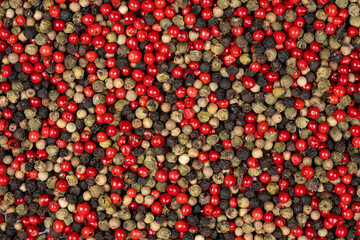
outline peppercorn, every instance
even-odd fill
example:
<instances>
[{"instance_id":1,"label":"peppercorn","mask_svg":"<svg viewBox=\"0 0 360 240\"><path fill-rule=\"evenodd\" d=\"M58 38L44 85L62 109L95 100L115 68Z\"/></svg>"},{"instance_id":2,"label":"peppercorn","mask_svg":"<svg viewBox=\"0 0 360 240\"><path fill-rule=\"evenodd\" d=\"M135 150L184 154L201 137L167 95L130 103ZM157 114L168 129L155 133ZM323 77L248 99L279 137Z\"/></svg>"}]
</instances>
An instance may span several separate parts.
<instances>
[{"instance_id":1,"label":"peppercorn","mask_svg":"<svg viewBox=\"0 0 360 240\"><path fill-rule=\"evenodd\" d=\"M3 62L0 92L1 120L0 156L4 166L0 165L0 185L10 185L0 188L9 207L22 196L28 203L16 205L16 216L22 215L28 205L29 212L41 216L47 214L56 221L57 215L51 211L56 205L42 206L42 194L66 200L59 200L60 214L66 205L71 213L75 203L89 202L91 209L97 209L100 196L108 196L111 204L98 211L98 229L73 222L75 215L59 216L73 229L68 233L57 233L52 223L38 224L39 232L45 230L55 238L68 237L79 232L83 235L87 232L99 239L123 238L128 233L132 239L179 238L175 221L188 207L179 202L189 203L193 212L184 218L192 226L198 226L200 221L205 222L199 228L200 238L233 239L243 230L249 239L265 232L264 237L284 239L290 234L299 238L301 228L305 228L305 237L309 235L305 219L313 202L309 196L320 197L321 208L330 206L331 213L342 214L339 202L347 201L347 196L329 198L324 194L338 190L334 185L339 181L346 185L357 186L358 140L357 105L360 101L356 88L358 63L356 55L359 44L357 16L359 12L358 4L345 1L297 3L295 8L276 4L269 13L265 2L248 1L243 7L240 1L219 0L215 6L207 0L189 5L189 1L177 1L173 3L129 1L126 6L121 3L94 3L91 7L86 0L62 6L47 0L16 1L4 2L1 36L4 42L0 56ZM258 220L252 225L247 218L268 202L280 204L277 195L289 191L289 201L271 211L277 216L284 215L289 221L284 224L293 229L285 235L273 226L280 224L276 219L259 227ZM158 198L164 208L161 214L149 217L152 206L138 204L150 198ZM120 214L125 222L114 231L109 229L110 214ZM305 166L314 168L314 178L307 179L301 173ZM64 180L69 184L68 192L60 192L56 182ZM191 195L187 202L178 195L177 185ZM198 235L189 229L182 239L198 239ZM132 122L129 132L118 125L125 120ZM235 221L236 231L230 221L233 212L240 215ZM167 208L167 198L165 192L172 195L171 209ZM328 230L331 239L340 234L339 230ZM323 237L322 224L312 227ZM219 192L212 197L213 183L218 184ZM143 193L132 200L133 191ZM226 213L218 216L217 205ZM273 152L281 154L282 158L272 157ZM347 224L356 224L354 219L346 220ZM358 202L358 197L353 195L351 202ZM345 111L344 122L342 116L338 110ZM237 208L253 208L244 212ZM357 234L353 231L343 238ZM343 24L349 18L349 27ZM229 180L236 177L235 185ZM239 205L234 207L233 197ZM136 226L131 216L139 222ZM201 216L209 212L210 217ZM11 33L17 36L13 41Z\"/></svg>"}]
</instances>

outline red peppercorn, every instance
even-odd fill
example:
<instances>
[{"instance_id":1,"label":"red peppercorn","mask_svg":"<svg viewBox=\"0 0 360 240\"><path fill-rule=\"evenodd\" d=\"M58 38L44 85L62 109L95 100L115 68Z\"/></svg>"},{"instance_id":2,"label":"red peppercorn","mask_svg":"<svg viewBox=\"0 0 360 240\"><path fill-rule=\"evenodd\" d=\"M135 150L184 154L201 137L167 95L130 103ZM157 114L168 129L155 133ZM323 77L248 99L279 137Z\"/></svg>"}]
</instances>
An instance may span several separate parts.
<instances>
[{"instance_id":1,"label":"red peppercorn","mask_svg":"<svg viewBox=\"0 0 360 240\"><path fill-rule=\"evenodd\" d=\"M336 121L341 122L345 120L346 116L346 112L342 110L336 110L334 113L334 117Z\"/></svg>"},{"instance_id":2,"label":"red peppercorn","mask_svg":"<svg viewBox=\"0 0 360 240\"><path fill-rule=\"evenodd\" d=\"M94 236L95 232L94 228L92 226L86 225L88 226L84 226L81 230L81 234L84 238L88 239L86 238L90 238Z\"/></svg>"},{"instance_id":3,"label":"red peppercorn","mask_svg":"<svg viewBox=\"0 0 360 240\"><path fill-rule=\"evenodd\" d=\"M114 177L111 181L111 187L116 190L119 190L123 188L124 186L124 182L122 178L118 177Z\"/></svg>"},{"instance_id":4,"label":"red peppercorn","mask_svg":"<svg viewBox=\"0 0 360 240\"><path fill-rule=\"evenodd\" d=\"M236 177L233 176L235 175L227 175L224 180L224 182L225 186L230 187L234 186L236 183Z\"/></svg>"},{"instance_id":5,"label":"red peppercorn","mask_svg":"<svg viewBox=\"0 0 360 240\"><path fill-rule=\"evenodd\" d=\"M91 210L91 208L89 204L87 203L81 203L77 205L77 212L80 214L85 216L89 214Z\"/></svg>"},{"instance_id":6,"label":"red peppercorn","mask_svg":"<svg viewBox=\"0 0 360 240\"><path fill-rule=\"evenodd\" d=\"M63 232L65 228L65 224L64 221L58 219L53 222L53 227L54 231L58 233Z\"/></svg>"},{"instance_id":7,"label":"red peppercorn","mask_svg":"<svg viewBox=\"0 0 360 240\"><path fill-rule=\"evenodd\" d=\"M68 189L68 182L66 180L62 179L61 179L59 180L58 180L56 184L56 188L60 191L64 192L65 191Z\"/></svg>"}]
</instances>

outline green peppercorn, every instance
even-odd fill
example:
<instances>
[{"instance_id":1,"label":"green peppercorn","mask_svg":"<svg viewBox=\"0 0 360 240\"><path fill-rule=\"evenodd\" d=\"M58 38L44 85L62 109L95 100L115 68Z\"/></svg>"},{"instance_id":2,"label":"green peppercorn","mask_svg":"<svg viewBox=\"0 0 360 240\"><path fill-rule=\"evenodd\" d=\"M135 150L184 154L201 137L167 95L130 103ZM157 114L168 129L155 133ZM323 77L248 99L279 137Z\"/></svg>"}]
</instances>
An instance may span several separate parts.
<instances>
[{"instance_id":1,"label":"green peppercorn","mask_svg":"<svg viewBox=\"0 0 360 240\"><path fill-rule=\"evenodd\" d=\"M321 200L319 204L319 210L322 212L326 212L331 210L332 208L332 202L328 199L323 199L325 200Z\"/></svg>"}]
</instances>

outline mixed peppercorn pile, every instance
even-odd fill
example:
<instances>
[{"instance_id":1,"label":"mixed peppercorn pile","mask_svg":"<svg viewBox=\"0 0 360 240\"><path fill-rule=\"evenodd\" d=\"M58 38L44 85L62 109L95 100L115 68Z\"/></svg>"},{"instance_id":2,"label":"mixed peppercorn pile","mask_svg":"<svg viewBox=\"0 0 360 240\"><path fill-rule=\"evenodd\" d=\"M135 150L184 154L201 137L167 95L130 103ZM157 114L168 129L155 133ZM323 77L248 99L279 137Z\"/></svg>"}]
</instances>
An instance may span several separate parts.
<instances>
[{"instance_id":1,"label":"mixed peppercorn pile","mask_svg":"<svg viewBox=\"0 0 360 240\"><path fill-rule=\"evenodd\" d=\"M32 0L1 0L0 8L0 239L9 240L101 240L143 239L148 240L211 240L360 239L360 35L360 1L355 0Z\"/></svg>"}]
</instances>

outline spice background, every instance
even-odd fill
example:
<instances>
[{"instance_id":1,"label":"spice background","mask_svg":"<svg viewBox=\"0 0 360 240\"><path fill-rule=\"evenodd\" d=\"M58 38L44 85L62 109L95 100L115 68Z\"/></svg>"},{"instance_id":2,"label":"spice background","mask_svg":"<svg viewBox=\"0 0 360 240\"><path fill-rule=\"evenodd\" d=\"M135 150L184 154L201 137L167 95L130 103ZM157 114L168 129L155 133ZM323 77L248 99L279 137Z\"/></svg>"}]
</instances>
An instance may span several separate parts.
<instances>
[{"instance_id":1,"label":"spice background","mask_svg":"<svg viewBox=\"0 0 360 240\"><path fill-rule=\"evenodd\" d=\"M360 0L70 0L0 0L0 240L101 240L160 240L293 240L360 239L360 54Z\"/></svg>"}]
</instances>

